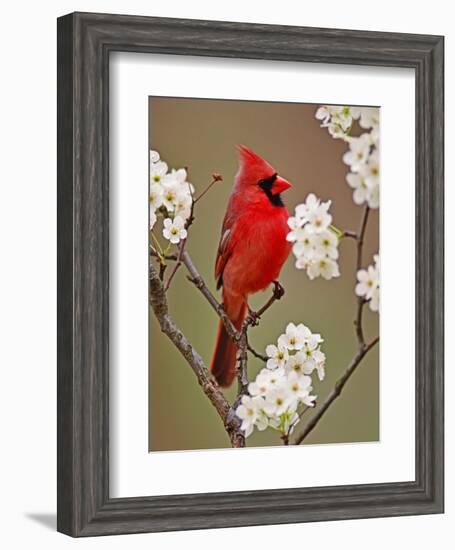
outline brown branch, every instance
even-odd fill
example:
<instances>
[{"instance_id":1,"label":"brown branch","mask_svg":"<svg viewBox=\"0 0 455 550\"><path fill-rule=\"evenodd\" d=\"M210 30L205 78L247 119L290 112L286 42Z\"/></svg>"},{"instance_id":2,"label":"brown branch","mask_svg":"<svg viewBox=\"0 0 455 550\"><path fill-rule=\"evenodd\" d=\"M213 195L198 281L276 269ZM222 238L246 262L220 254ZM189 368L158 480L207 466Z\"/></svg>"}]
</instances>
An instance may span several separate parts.
<instances>
[{"instance_id":1,"label":"brown branch","mask_svg":"<svg viewBox=\"0 0 455 550\"><path fill-rule=\"evenodd\" d=\"M295 443L297 445L301 444L302 442L315 427L331 405L341 393L345 385L356 369L361 362L363 358L379 341L379 335L367 345L361 347L342 376L337 381L334 387L313 417L307 423L298 437L296 438Z\"/></svg>"},{"instance_id":2,"label":"brown branch","mask_svg":"<svg viewBox=\"0 0 455 550\"><path fill-rule=\"evenodd\" d=\"M211 182L206 189L202 191L200 195L196 198L194 199L194 203L198 202L212 187L215 183L219 181L223 181L223 176L217 173L213 173L215 174L212 174L212 180Z\"/></svg>"},{"instance_id":3,"label":"brown branch","mask_svg":"<svg viewBox=\"0 0 455 550\"><path fill-rule=\"evenodd\" d=\"M364 237L370 209L366 204L363 214L357 240L357 250L356 273L362 268L362 258ZM363 297L359 296L357 300L357 313L354 322L359 348L365 345L365 340L363 332L362 320L363 308L365 301Z\"/></svg>"},{"instance_id":4,"label":"brown branch","mask_svg":"<svg viewBox=\"0 0 455 550\"><path fill-rule=\"evenodd\" d=\"M182 255L182 261L189 273L189 279L200 291L218 315L223 322L227 332L235 342L238 342L240 335L230 320L221 304L215 298L205 283L203 279L197 270L188 252L185 250Z\"/></svg>"},{"instance_id":5,"label":"brown branch","mask_svg":"<svg viewBox=\"0 0 455 550\"><path fill-rule=\"evenodd\" d=\"M259 359L264 362L267 362L268 358L267 356L263 355L258 352L249 344L247 346L248 351L255 357Z\"/></svg>"},{"instance_id":6,"label":"brown branch","mask_svg":"<svg viewBox=\"0 0 455 550\"><path fill-rule=\"evenodd\" d=\"M358 238L358 236L356 232L348 230L344 230L342 234L342 237L346 237L351 238L355 240L359 239Z\"/></svg>"},{"instance_id":7,"label":"brown branch","mask_svg":"<svg viewBox=\"0 0 455 550\"><path fill-rule=\"evenodd\" d=\"M173 269L170 274L164 285L164 289L165 293L168 290L172 280L181 264L182 256L184 251L185 245L187 239L186 238L182 240L181 240L179 244L178 252L176 258L176 262L174 265Z\"/></svg>"},{"instance_id":8,"label":"brown branch","mask_svg":"<svg viewBox=\"0 0 455 550\"><path fill-rule=\"evenodd\" d=\"M202 358L175 323L169 313L165 290L156 268L150 263L149 271L150 287L150 303L162 330L177 348L193 371L203 391L213 405L221 419L228 434L233 447L245 447L245 439L240 427L240 422L236 415L231 415L231 408L222 391L207 369Z\"/></svg>"},{"instance_id":9,"label":"brown branch","mask_svg":"<svg viewBox=\"0 0 455 550\"><path fill-rule=\"evenodd\" d=\"M361 269L362 261L362 255L363 245L366 227L370 210L367 204L364 210L359 232L358 231L357 244L357 271Z\"/></svg>"}]
</instances>

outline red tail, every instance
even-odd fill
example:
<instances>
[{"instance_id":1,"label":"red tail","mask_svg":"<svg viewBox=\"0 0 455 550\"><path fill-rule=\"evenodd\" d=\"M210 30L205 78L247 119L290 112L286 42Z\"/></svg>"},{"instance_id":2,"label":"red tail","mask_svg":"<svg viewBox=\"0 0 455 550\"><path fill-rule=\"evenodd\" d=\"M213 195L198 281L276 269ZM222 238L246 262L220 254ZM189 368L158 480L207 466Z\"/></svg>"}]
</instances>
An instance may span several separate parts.
<instances>
[{"instance_id":1,"label":"red tail","mask_svg":"<svg viewBox=\"0 0 455 550\"><path fill-rule=\"evenodd\" d=\"M225 387L230 386L235 377L236 371L235 372L237 347L226 331L223 322L220 321L212 360L210 369L220 386ZM237 330L240 329L246 314L246 302L240 297L223 294L223 304L226 312Z\"/></svg>"}]
</instances>

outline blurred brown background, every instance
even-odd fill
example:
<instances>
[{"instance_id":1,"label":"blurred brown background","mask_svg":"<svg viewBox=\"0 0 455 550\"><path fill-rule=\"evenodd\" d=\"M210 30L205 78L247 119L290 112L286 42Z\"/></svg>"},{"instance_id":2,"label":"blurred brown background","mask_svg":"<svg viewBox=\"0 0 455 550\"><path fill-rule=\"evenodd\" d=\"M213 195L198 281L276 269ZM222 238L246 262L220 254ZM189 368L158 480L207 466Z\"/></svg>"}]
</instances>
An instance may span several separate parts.
<instances>
[{"instance_id":1,"label":"blurred brown background","mask_svg":"<svg viewBox=\"0 0 455 550\"><path fill-rule=\"evenodd\" d=\"M290 212L312 191L323 200L332 199L333 222L338 228L357 230L362 210L353 203L351 190L345 181L346 168L341 159L347 145L342 141L333 139L314 117L318 105L280 103L150 97L149 102L150 149L156 149L171 168L189 166L189 179L200 193L209 183L213 172L221 173L224 179L197 204L195 222L191 228L188 250L205 281L216 295L213 271L222 220L238 162L235 144L245 144L269 161L281 175L293 183L293 188L282 196ZM250 330L250 341L257 350L263 351L268 343L274 343L289 321L306 323L313 332L320 332L325 340L322 348L327 357L326 379L316 383L314 392L321 400L327 395L355 352L356 344L353 322L356 306L355 289L355 242L348 238L340 243L340 278L326 281L321 278L310 281L304 271L296 270L291 254L279 278L286 290L285 297L267 312L258 327ZM149 367L149 449L154 451L217 448L229 447L229 442L217 414L201 390L191 370L160 330L150 310ZM358 368L338 399L306 440L306 444L375 441L379 439L379 354L377 346ZM177 323L208 364L211 357L218 319L205 300L186 279L183 267L176 275L169 293L170 310ZM373 211L369 221L364 249L364 266L371 264L379 245L379 211ZM247 446L281 445L278 433L269 429L264 432L255 432L247 439ZM379 317L366 306L364 317L365 334L369 338L378 334ZM251 303L256 310L270 296L268 292L254 296ZM256 359L249 358L250 380L263 365ZM235 384L226 393L231 401L235 396Z\"/></svg>"}]
</instances>

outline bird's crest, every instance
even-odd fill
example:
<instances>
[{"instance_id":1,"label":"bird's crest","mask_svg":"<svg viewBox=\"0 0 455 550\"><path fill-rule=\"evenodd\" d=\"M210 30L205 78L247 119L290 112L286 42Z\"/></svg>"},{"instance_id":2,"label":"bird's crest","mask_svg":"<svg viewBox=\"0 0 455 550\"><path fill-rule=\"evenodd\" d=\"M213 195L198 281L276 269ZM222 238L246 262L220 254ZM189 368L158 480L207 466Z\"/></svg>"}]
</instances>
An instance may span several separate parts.
<instances>
[{"instance_id":1,"label":"bird's crest","mask_svg":"<svg viewBox=\"0 0 455 550\"><path fill-rule=\"evenodd\" d=\"M253 175L253 174L259 178L266 178L272 176L276 171L269 163L256 153L249 148L243 145L236 145L239 152L241 170Z\"/></svg>"}]
</instances>

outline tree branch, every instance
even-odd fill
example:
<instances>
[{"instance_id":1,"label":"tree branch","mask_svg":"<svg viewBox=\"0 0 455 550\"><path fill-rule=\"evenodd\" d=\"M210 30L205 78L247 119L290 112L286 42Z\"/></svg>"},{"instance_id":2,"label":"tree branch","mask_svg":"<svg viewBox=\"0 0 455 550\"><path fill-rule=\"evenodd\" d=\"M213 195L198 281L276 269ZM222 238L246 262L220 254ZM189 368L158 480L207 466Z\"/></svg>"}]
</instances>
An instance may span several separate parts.
<instances>
[{"instance_id":1,"label":"tree branch","mask_svg":"<svg viewBox=\"0 0 455 550\"><path fill-rule=\"evenodd\" d=\"M339 378L334 387L315 414L307 423L300 434L296 439L295 444L299 446L302 442L315 427L331 405L341 393L345 385L356 369L361 362L363 358L379 341L379 335L367 345L359 349L346 370L343 375Z\"/></svg>"},{"instance_id":2,"label":"tree branch","mask_svg":"<svg viewBox=\"0 0 455 550\"><path fill-rule=\"evenodd\" d=\"M205 283L203 279L197 270L188 252L185 250L182 254L181 260L186 267L189 273L189 279L200 291L218 315L223 322L227 332L232 339L236 342L239 342L240 334L235 328L230 320L221 304L215 298Z\"/></svg>"},{"instance_id":3,"label":"tree branch","mask_svg":"<svg viewBox=\"0 0 455 550\"><path fill-rule=\"evenodd\" d=\"M362 258L364 237L370 209L366 204L363 214L357 239L357 250L356 273L362 268ZM354 321L359 348L365 345L365 341L363 332L362 321L363 308L365 301L363 297L359 296L357 299L358 304L356 317Z\"/></svg>"},{"instance_id":4,"label":"tree branch","mask_svg":"<svg viewBox=\"0 0 455 550\"><path fill-rule=\"evenodd\" d=\"M230 414L231 408L222 391L207 369L202 358L199 354L193 347L175 323L169 313L165 290L158 273L152 263L150 263L149 271L150 287L150 302L156 317L160 325L162 332L165 333L182 355L195 374L202 389L216 410L221 419L228 434L233 447L243 447L245 444L245 439L240 427L240 420L234 415Z\"/></svg>"}]
</instances>

